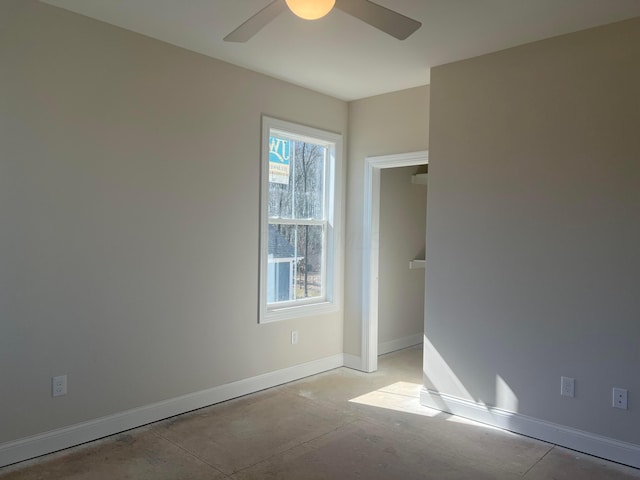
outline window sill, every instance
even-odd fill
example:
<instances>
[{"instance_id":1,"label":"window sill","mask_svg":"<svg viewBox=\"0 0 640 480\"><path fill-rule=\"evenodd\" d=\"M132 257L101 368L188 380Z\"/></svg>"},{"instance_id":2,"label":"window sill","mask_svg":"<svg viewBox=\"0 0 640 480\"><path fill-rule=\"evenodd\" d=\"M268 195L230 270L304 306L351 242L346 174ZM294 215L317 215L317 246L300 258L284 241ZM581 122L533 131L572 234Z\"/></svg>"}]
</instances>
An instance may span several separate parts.
<instances>
[{"instance_id":1,"label":"window sill","mask_svg":"<svg viewBox=\"0 0 640 480\"><path fill-rule=\"evenodd\" d=\"M269 323L277 321L298 318L335 313L339 311L339 307L334 302L324 302L320 303L293 306L269 310L261 316L260 323Z\"/></svg>"}]
</instances>

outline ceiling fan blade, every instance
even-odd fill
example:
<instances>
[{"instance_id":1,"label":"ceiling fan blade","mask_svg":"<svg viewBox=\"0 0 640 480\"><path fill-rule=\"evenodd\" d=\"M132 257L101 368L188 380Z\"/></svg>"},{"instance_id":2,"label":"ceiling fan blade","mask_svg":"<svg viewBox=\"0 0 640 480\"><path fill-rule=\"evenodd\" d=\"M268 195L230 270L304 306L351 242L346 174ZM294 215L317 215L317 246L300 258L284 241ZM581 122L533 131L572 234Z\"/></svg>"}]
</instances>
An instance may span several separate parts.
<instances>
[{"instance_id":1,"label":"ceiling fan blade","mask_svg":"<svg viewBox=\"0 0 640 480\"><path fill-rule=\"evenodd\" d=\"M245 42L256 34L265 26L278 16L282 12L287 9L285 0L274 0L273 2L251 17L224 38L224 41L231 42Z\"/></svg>"},{"instance_id":2,"label":"ceiling fan blade","mask_svg":"<svg viewBox=\"0 0 640 480\"><path fill-rule=\"evenodd\" d=\"M368 0L336 0L335 7L400 40L404 40L417 30L422 24L419 22L380 5L374 3Z\"/></svg>"}]
</instances>

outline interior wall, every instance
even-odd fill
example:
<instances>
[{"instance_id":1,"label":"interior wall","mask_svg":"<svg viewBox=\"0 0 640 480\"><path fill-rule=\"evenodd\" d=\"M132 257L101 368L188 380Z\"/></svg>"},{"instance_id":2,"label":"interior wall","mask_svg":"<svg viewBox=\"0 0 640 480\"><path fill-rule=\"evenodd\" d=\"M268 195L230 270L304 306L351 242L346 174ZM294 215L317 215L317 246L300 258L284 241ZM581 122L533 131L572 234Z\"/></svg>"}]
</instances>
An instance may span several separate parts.
<instances>
[{"instance_id":1,"label":"interior wall","mask_svg":"<svg viewBox=\"0 0 640 480\"><path fill-rule=\"evenodd\" d=\"M432 69L427 254L429 263L426 274L425 359L426 386L439 392L627 442L640 445L640 411L636 396L640 390L639 362L640 302L637 287L640 283L640 137L637 130L640 123L640 18L568 35ZM629 410L612 409L612 386L629 389ZM560 396L560 376L575 377L575 398Z\"/></svg>"},{"instance_id":2,"label":"interior wall","mask_svg":"<svg viewBox=\"0 0 640 480\"><path fill-rule=\"evenodd\" d=\"M32 0L4 0L0 7L0 205L0 382L2 389L0 443L6 442L343 352L343 313L258 325L258 251L261 114L347 134L347 103ZM51 376L68 373L68 396L51 398ZM299 330L299 344L290 344L290 330Z\"/></svg>"},{"instance_id":3,"label":"interior wall","mask_svg":"<svg viewBox=\"0 0 640 480\"><path fill-rule=\"evenodd\" d=\"M424 319L424 283L425 269L409 269L409 262L414 259L424 259L427 198L427 186L411 183L412 175L418 171L422 171L426 168L413 166L380 169L380 209L378 307L378 336L379 352L385 351L401 339L417 338L422 342Z\"/></svg>"},{"instance_id":4,"label":"interior wall","mask_svg":"<svg viewBox=\"0 0 640 480\"><path fill-rule=\"evenodd\" d=\"M349 102L349 132L347 190L347 208L345 266L345 302L344 349L345 353L359 357L361 352L363 230L364 179L365 163L366 157L427 150L429 143L428 131L429 119L429 86L415 88Z\"/></svg>"}]
</instances>

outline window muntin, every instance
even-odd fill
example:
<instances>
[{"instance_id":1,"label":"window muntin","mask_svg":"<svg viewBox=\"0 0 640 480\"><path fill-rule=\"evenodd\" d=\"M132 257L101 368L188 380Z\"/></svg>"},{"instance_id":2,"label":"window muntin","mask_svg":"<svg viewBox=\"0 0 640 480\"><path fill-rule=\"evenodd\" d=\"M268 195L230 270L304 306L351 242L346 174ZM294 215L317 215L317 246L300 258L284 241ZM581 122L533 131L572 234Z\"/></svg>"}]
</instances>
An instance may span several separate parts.
<instances>
[{"instance_id":1,"label":"window muntin","mask_svg":"<svg viewBox=\"0 0 640 480\"><path fill-rule=\"evenodd\" d=\"M268 321L311 313L327 306L337 307L336 280L338 235L335 192L336 172L336 153L341 146L341 136L265 117L263 117L261 239L260 321Z\"/></svg>"}]
</instances>

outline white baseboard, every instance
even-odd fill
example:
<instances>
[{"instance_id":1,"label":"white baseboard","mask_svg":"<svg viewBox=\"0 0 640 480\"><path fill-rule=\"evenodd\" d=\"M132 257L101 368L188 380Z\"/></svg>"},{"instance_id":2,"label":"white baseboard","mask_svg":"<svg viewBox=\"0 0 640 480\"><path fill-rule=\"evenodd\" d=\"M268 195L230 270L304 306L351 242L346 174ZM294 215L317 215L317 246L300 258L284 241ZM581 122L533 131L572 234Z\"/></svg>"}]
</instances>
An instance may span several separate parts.
<instances>
[{"instance_id":1,"label":"white baseboard","mask_svg":"<svg viewBox=\"0 0 640 480\"><path fill-rule=\"evenodd\" d=\"M343 366L361 370L361 357L347 354L339 354L314 361L216 387L89 421L0 445L0 467L8 465L114 434L210 405ZM422 405L440 410L592 455L635 467L640 469L640 446L541 420L429 390L423 388L420 399Z\"/></svg>"},{"instance_id":2,"label":"white baseboard","mask_svg":"<svg viewBox=\"0 0 640 480\"><path fill-rule=\"evenodd\" d=\"M378 349L378 355L381 355L417 345L422 344L424 339L424 333L418 333L413 335L406 337L382 343L379 344Z\"/></svg>"},{"instance_id":3,"label":"white baseboard","mask_svg":"<svg viewBox=\"0 0 640 480\"><path fill-rule=\"evenodd\" d=\"M423 388L420 397L420 401L423 406L429 407L520 434L535 438L578 451L630 466L640 468L640 445L620 441L527 416L474 402Z\"/></svg>"},{"instance_id":4,"label":"white baseboard","mask_svg":"<svg viewBox=\"0 0 640 480\"><path fill-rule=\"evenodd\" d=\"M353 369L362 371L363 370L361 357L349 354L343 354L343 358L344 364L345 367Z\"/></svg>"},{"instance_id":5,"label":"white baseboard","mask_svg":"<svg viewBox=\"0 0 640 480\"><path fill-rule=\"evenodd\" d=\"M343 353L333 356L238 381L119 413L14 441L0 445L0 467L8 465L94 440L207 406L319 373L343 366L344 362Z\"/></svg>"}]
</instances>

